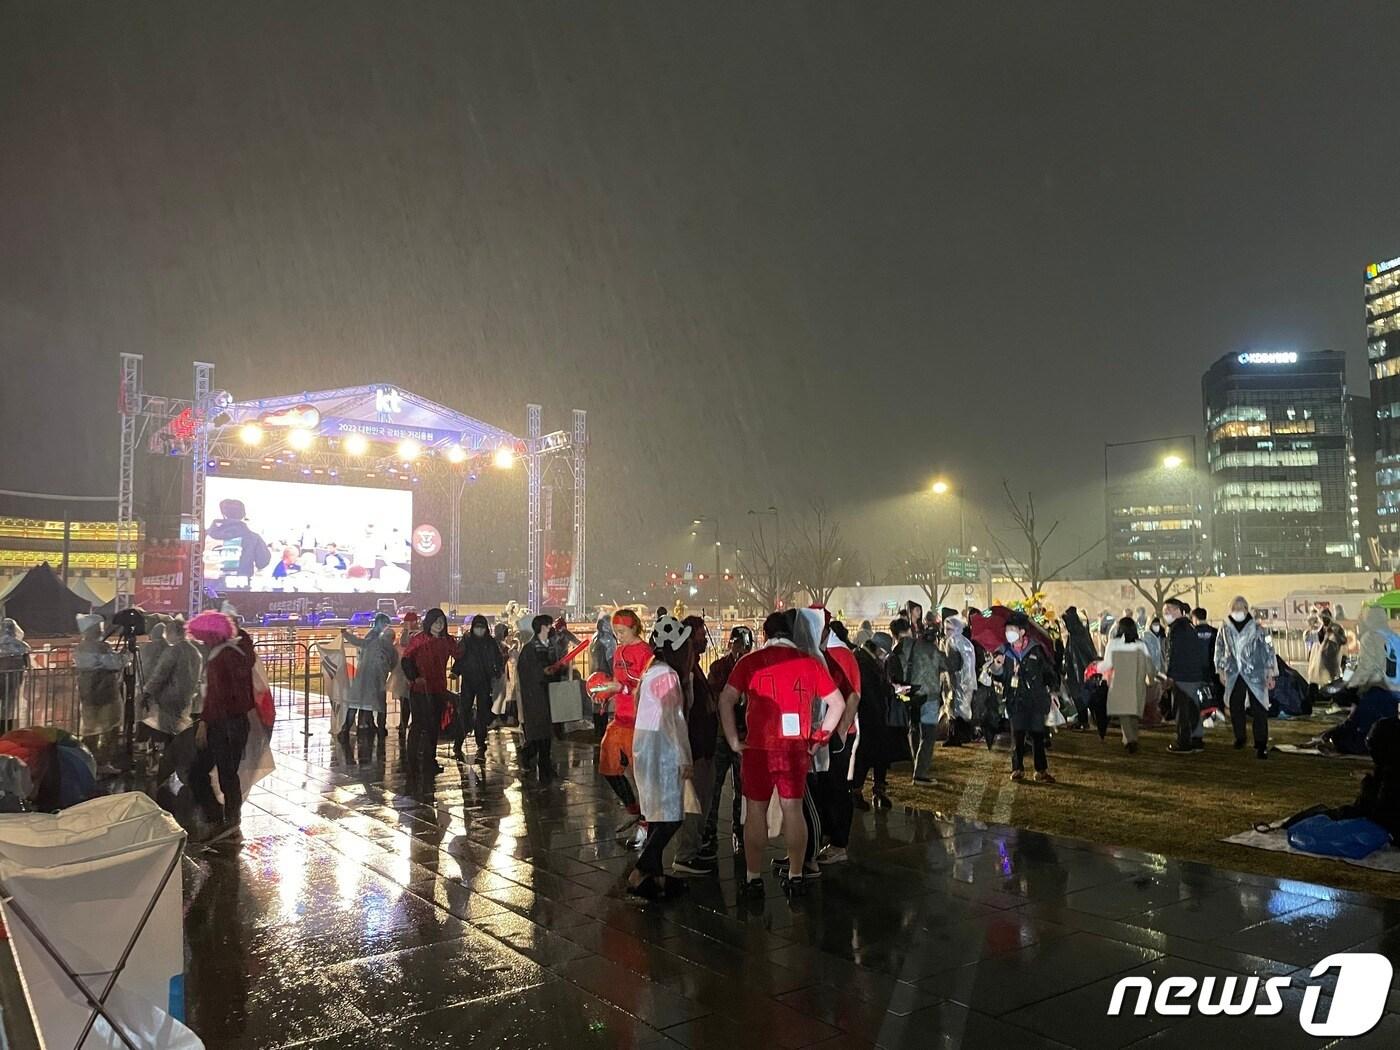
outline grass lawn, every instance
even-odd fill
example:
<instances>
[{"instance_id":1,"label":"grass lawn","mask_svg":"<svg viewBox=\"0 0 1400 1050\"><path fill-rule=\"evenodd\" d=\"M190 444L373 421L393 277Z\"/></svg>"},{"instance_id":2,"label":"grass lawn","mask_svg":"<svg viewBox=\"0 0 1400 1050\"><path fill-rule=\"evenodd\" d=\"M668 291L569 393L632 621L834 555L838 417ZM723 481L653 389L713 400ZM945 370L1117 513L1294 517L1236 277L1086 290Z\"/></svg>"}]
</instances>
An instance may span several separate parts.
<instances>
[{"instance_id":1,"label":"grass lawn","mask_svg":"<svg viewBox=\"0 0 1400 1050\"><path fill-rule=\"evenodd\" d=\"M981 745L936 750L933 786L911 784L907 764L890 772L890 798L917 808L1204 862L1228 869L1308 881L1400 899L1400 877L1339 862L1276 853L1224 843L1221 838L1249 829L1255 822L1274 821L1319 802L1334 806L1353 799L1370 762L1272 753L1266 761L1257 760L1252 747L1236 752L1228 726L1207 730L1205 753L1179 757L1165 751L1175 728L1165 727L1142 731L1139 754L1128 756L1115 729L1101 742L1096 733L1057 733L1050 755L1050 769L1059 782L1054 785L1009 782L1010 755L1005 745L990 753ZM1316 735L1334 720L1271 720L1271 742L1300 743Z\"/></svg>"}]
</instances>

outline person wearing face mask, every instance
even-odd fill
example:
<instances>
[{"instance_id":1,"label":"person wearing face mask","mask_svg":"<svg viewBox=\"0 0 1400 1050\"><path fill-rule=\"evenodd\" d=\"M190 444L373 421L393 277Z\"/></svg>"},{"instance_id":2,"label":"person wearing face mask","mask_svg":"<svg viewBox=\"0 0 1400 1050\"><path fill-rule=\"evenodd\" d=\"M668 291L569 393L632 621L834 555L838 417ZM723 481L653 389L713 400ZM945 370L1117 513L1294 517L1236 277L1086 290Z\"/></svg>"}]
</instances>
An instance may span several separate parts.
<instances>
[{"instance_id":1,"label":"person wearing face mask","mask_svg":"<svg viewBox=\"0 0 1400 1050\"><path fill-rule=\"evenodd\" d=\"M1246 712L1252 717L1255 749L1258 759L1266 759L1268 752L1268 717L1269 693L1274 685L1277 668L1275 653L1266 632L1253 617L1246 599L1238 595L1231 603L1229 617L1218 632L1214 657L1215 668L1227 696L1236 750L1243 749L1246 743Z\"/></svg>"},{"instance_id":2,"label":"person wearing face mask","mask_svg":"<svg viewBox=\"0 0 1400 1050\"><path fill-rule=\"evenodd\" d=\"M530 625L531 638L523 647L517 660L517 677L520 689L520 721L524 743L517 752L522 774L535 771L541 784L548 784L557 775L552 760L553 729L549 699L550 676L548 670L556 659L550 648L548 637L553 621L549 615L541 614L533 618Z\"/></svg>"},{"instance_id":3,"label":"person wearing face mask","mask_svg":"<svg viewBox=\"0 0 1400 1050\"><path fill-rule=\"evenodd\" d=\"M458 762L464 761L462 747L469 725L473 729L476 747L474 763L484 768L487 736L490 723L494 684L504 671L504 662L500 647L489 631L485 615L477 614L472 619L468 630L461 639L453 671L461 680L461 691L454 731L454 756Z\"/></svg>"},{"instance_id":4,"label":"person wearing face mask","mask_svg":"<svg viewBox=\"0 0 1400 1050\"><path fill-rule=\"evenodd\" d=\"M1200 697L1210 679L1210 655L1205 650L1190 620L1190 606L1178 599L1168 599L1163 613L1168 625L1166 677L1172 684L1177 733L1177 740L1167 748L1171 753L1181 755L1204 751L1204 726L1202 721Z\"/></svg>"},{"instance_id":5,"label":"person wearing face mask","mask_svg":"<svg viewBox=\"0 0 1400 1050\"><path fill-rule=\"evenodd\" d=\"M447 633L447 617L441 609L433 608L422 618L423 630L406 645L401 660L404 673L410 684L410 724L406 754L409 776L424 786L431 783L433 775L441 770L435 759L436 746L444 713L451 699L447 683L448 669L457 652L457 642Z\"/></svg>"},{"instance_id":6,"label":"person wearing face mask","mask_svg":"<svg viewBox=\"0 0 1400 1050\"><path fill-rule=\"evenodd\" d=\"M1154 616L1144 631L1140 629L1140 637L1147 649L1153 664L1154 672L1158 674L1164 674L1166 669L1165 652L1166 631L1160 618ZM1132 619L1131 615L1123 618Z\"/></svg>"},{"instance_id":7,"label":"person wearing face mask","mask_svg":"<svg viewBox=\"0 0 1400 1050\"><path fill-rule=\"evenodd\" d=\"M1050 714L1052 690L1059 687L1053 657L1030 633L1030 620L1024 612L1014 611L1008 617L1005 632L1006 643L991 657L989 675L1001 683L1013 736L1011 780L1018 781L1025 779L1024 756L1028 740L1032 749L1036 782L1055 783L1055 779L1048 771L1046 722Z\"/></svg>"}]
</instances>

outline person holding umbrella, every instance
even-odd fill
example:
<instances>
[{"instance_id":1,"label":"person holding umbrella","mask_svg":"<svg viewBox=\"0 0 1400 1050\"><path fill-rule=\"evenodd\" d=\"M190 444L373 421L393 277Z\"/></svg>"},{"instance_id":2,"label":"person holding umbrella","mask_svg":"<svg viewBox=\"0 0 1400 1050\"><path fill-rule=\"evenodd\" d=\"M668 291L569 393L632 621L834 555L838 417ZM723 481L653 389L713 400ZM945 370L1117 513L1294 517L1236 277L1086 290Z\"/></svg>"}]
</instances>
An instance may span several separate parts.
<instances>
[{"instance_id":1,"label":"person holding umbrella","mask_svg":"<svg viewBox=\"0 0 1400 1050\"><path fill-rule=\"evenodd\" d=\"M1005 622L1004 643L990 659L990 676L1001 683L1013 736L1011 780L1018 781L1025 779L1024 756L1028 740L1033 752L1034 780L1044 783L1056 783L1048 770L1046 725L1051 711L1051 693L1059 685L1053 657L1039 638L1033 635L1029 617L1019 609L1010 613Z\"/></svg>"}]
</instances>

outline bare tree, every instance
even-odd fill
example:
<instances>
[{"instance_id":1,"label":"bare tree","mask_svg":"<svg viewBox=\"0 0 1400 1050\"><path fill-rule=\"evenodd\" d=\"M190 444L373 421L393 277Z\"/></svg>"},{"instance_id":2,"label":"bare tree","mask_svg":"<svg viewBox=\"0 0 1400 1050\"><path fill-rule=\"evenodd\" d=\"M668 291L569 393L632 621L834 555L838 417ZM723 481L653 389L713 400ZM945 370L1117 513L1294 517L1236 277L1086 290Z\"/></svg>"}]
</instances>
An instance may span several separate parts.
<instances>
[{"instance_id":1,"label":"bare tree","mask_svg":"<svg viewBox=\"0 0 1400 1050\"><path fill-rule=\"evenodd\" d=\"M1002 485L1006 497L1008 514L1020 535L1026 554L1022 562L1024 569L1024 581L1014 573L1008 573L1016 587L1027 598L1041 591L1045 584L1059 578L1062 573L1080 561L1106 541L1104 536L1065 561L1052 567L1046 558L1046 548L1061 523L1057 518L1042 534L1039 526L1033 492L1028 492L1024 503L1018 501L1004 479ZM1008 550L996 533L984 519L984 526L999 556L1009 567L1013 562Z\"/></svg>"},{"instance_id":2,"label":"bare tree","mask_svg":"<svg viewBox=\"0 0 1400 1050\"><path fill-rule=\"evenodd\" d=\"M841 534L840 527L824 504L819 501L813 503L809 512L798 526L798 535L793 549L795 573L798 585L807 590L814 604L826 605L832 593L844 578L845 564L849 550Z\"/></svg>"},{"instance_id":3,"label":"bare tree","mask_svg":"<svg viewBox=\"0 0 1400 1050\"><path fill-rule=\"evenodd\" d=\"M736 551L737 567L743 581L765 614L787 604L792 595L792 547L778 545L775 527L771 532L765 530L762 517L757 517L751 531L749 543Z\"/></svg>"},{"instance_id":4,"label":"bare tree","mask_svg":"<svg viewBox=\"0 0 1400 1050\"><path fill-rule=\"evenodd\" d=\"M1196 605L1200 605L1199 542L1191 550L1185 553L1172 565L1167 567L1167 575L1154 578L1130 575L1125 578L1147 601L1151 602L1155 615L1161 617L1166 600L1180 597L1188 593L1194 584Z\"/></svg>"},{"instance_id":5,"label":"bare tree","mask_svg":"<svg viewBox=\"0 0 1400 1050\"><path fill-rule=\"evenodd\" d=\"M953 581L948 574L948 546L936 537L932 540L919 544L911 550L906 562L909 577L921 588L928 601L928 608L936 610L943 606L953 586Z\"/></svg>"}]
</instances>

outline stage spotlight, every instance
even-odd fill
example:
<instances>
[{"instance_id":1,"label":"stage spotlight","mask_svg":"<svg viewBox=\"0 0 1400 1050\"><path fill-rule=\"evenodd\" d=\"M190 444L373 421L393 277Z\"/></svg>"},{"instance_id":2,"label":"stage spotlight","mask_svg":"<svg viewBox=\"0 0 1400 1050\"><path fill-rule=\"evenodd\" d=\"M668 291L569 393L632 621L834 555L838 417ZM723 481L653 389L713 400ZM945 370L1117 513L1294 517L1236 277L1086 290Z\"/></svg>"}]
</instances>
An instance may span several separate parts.
<instances>
[{"instance_id":1,"label":"stage spotlight","mask_svg":"<svg viewBox=\"0 0 1400 1050\"><path fill-rule=\"evenodd\" d=\"M447 460L453 464L460 464L466 461L468 457L466 450L459 445L452 445L447 449L446 456Z\"/></svg>"},{"instance_id":2,"label":"stage spotlight","mask_svg":"<svg viewBox=\"0 0 1400 1050\"><path fill-rule=\"evenodd\" d=\"M493 465L498 469L509 469L513 467L515 460L515 456L513 451L506 447L499 447L495 452L493 456Z\"/></svg>"},{"instance_id":3,"label":"stage spotlight","mask_svg":"<svg viewBox=\"0 0 1400 1050\"><path fill-rule=\"evenodd\" d=\"M357 434L351 434L343 442L343 450L348 454L354 456L363 456L369 450L369 444L367 440L363 435Z\"/></svg>"},{"instance_id":4,"label":"stage spotlight","mask_svg":"<svg viewBox=\"0 0 1400 1050\"><path fill-rule=\"evenodd\" d=\"M294 428L289 431L287 439L288 444L294 449L301 451L308 449L314 442L314 435L311 431L300 428Z\"/></svg>"},{"instance_id":5,"label":"stage spotlight","mask_svg":"<svg viewBox=\"0 0 1400 1050\"><path fill-rule=\"evenodd\" d=\"M407 463L415 460L422 454L422 446L418 441L411 439L405 439L398 444L398 457L400 461Z\"/></svg>"},{"instance_id":6,"label":"stage spotlight","mask_svg":"<svg viewBox=\"0 0 1400 1050\"><path fill-rule=\"evenodd\" d=\"M249 423L240 428L239 435L241 442L246 446L257 446L263 441L263 431L261 427L255 423Z\"/></svg>"}]
</instances>

